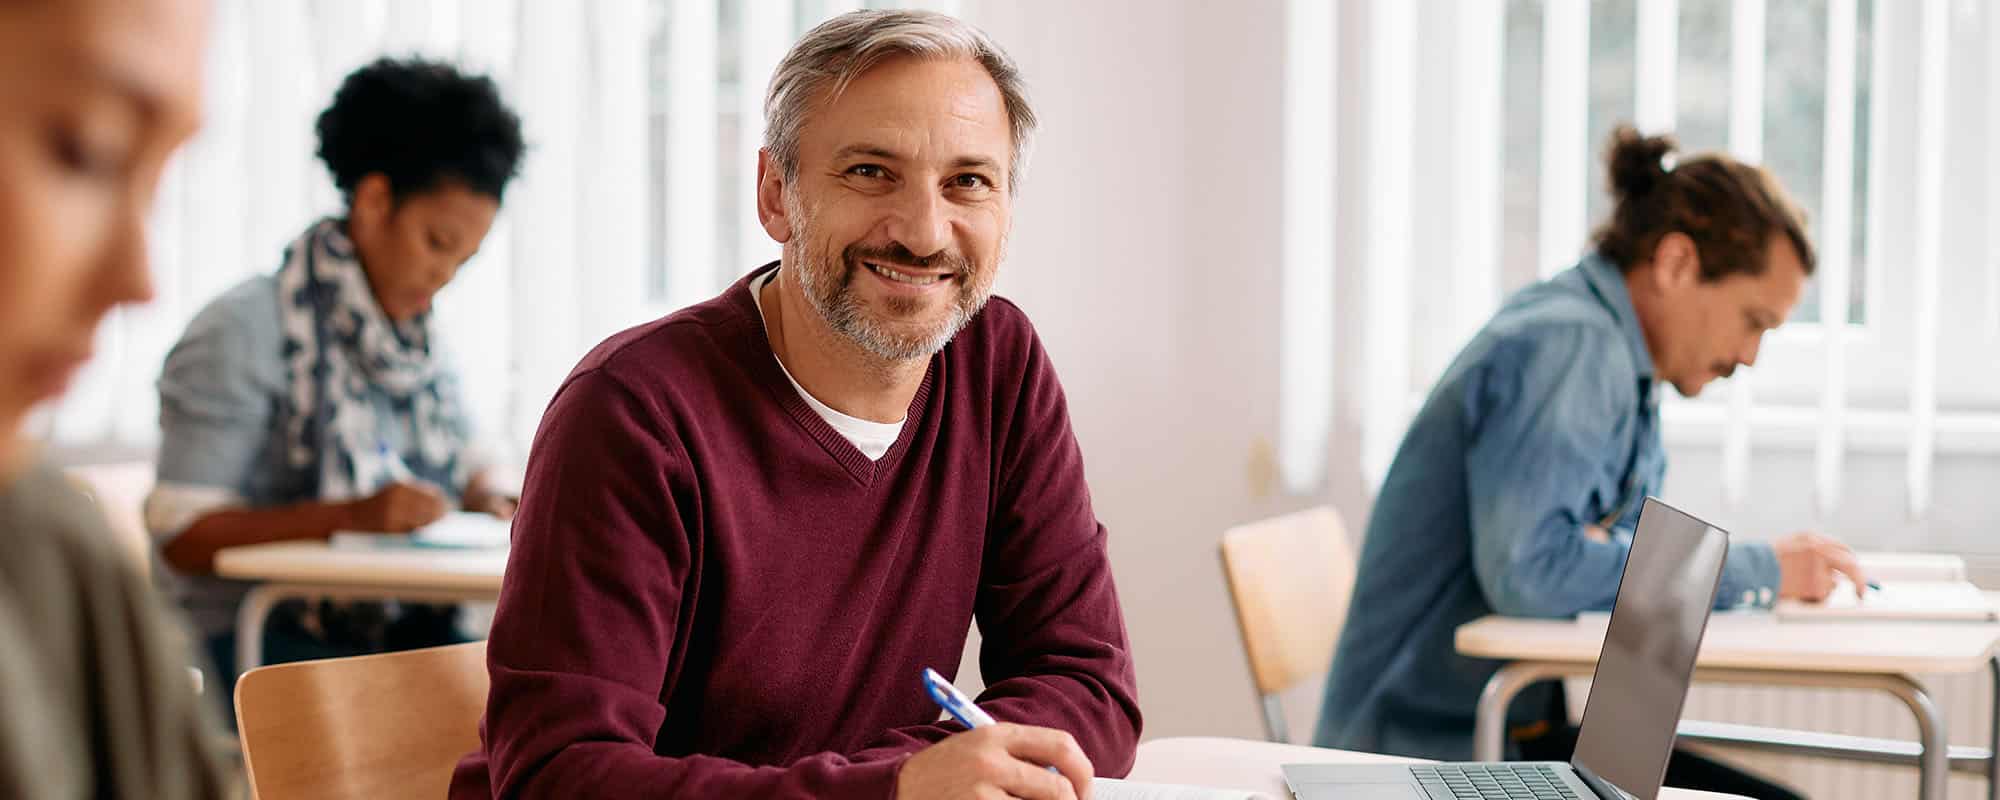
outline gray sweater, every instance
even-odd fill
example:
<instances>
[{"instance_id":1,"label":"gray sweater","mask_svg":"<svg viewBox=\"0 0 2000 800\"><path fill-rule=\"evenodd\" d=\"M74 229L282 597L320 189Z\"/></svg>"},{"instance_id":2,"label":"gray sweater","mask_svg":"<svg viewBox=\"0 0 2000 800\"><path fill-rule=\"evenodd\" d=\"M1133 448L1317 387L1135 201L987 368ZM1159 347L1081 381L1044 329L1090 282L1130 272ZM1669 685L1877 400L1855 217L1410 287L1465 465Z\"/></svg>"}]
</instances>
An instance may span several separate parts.
<instances>
[{"instance_id":1,"label":"gray sweater","mask_svg":"<svg viewBox=\"0 0 2000 800\"><path fill-rule=\"evenodd\" d=\"M52 469L37 466L0 491L0 539L7 555L0 559L0 798L121 798L170 800L230 796L234 785L216 751L215 728L195 694L188 667L194 664L186 640L128 555L121 551L96 508Z\"/></svg>"}]
</instances>

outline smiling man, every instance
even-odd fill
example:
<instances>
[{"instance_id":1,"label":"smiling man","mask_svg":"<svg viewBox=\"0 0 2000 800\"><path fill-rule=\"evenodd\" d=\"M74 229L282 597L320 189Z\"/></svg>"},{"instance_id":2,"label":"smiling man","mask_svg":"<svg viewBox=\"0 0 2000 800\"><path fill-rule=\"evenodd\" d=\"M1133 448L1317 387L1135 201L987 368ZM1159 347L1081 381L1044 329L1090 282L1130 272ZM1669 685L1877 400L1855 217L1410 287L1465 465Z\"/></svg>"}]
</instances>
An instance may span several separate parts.
<instances>
[{"instance_id":1,"label":"smiling man","mask_svg":"<svg viewBox=\"0 0 2000 800\"><path fill-rule=\"evenodd\" d=\"M488 657L492 686L479 750L459 765L451 797L1070 798L1087 793L1090 776L1129 770L1140 726L1128 643L1061 386L1021 309L992 297L1032 117L1013 63L982 33L954 19L921 11L848 13L814 29L786 56L771 83L757 189L759 222L784 247L781 261L754 270L718 297L609 339L581 362L552 401L533 448ZM924 667L951 673L975 619L982 632L980 705L1003 724L971 732L943 723L919 680Z\"/></svg>"}]
</instances>

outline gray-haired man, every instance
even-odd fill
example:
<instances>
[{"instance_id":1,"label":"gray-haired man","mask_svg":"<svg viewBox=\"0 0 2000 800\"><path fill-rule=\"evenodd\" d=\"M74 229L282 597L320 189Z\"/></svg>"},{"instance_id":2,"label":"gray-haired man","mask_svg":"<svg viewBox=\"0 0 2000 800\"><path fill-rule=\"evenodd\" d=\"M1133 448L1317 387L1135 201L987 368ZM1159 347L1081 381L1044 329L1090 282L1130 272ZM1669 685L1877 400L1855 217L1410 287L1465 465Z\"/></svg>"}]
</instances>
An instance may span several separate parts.
<instances>
[{"instance_id":1,"label":"gray-haired man","mask_svg":"<svg viewBox=\"0 0 2000 800\"><path fill-rule=\"evenodd\" d=\"M791 51L771 83L758 187L759 222L784 247L782 261L753 271L719 297L613 337L584 359L551 403L534 446L514 531L514 548L488 651L492 686L480 747L456 771L451 797L1071 798L1086 792L1093 772L1117 776L1130 768L1140 724L1126 634L1060 384L1024 313L1004 300L987 304L1009 226L1022 146L1034 123L1013 64L983 33L948 17L920 12L853 12L817 27ZM952 671L975 619L982 630L980 705L1002 724L969 732L941 722L919 679L924 667Z\"/></svg>"}]
</instances>

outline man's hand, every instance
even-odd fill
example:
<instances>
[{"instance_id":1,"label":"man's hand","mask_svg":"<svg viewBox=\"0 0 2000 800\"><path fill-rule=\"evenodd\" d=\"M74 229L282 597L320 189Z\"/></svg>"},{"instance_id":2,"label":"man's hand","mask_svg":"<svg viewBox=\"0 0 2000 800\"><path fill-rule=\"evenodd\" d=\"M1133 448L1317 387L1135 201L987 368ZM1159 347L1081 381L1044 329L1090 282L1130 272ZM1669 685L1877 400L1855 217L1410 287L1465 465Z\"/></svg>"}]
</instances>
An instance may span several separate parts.
<instances>
[{"instance_id":1,"label":"man's hand","mask_svg":"<svg viewBox=\"0 0 2000 800\"><path fill-rule=\"evenodd\" d=\"M422 483L398 482L385 487L369 498L351 503L348 510L350 524L354 529L371 532L406 533L442 518L449 511L449 505L443 494L433 487Z\"/></svg>"},{"instance_id":2,"label":"man's hand","mask_svg":"<svg viewBox=\"0 0 2000 800\"><path fill-rule=\"evenodd\" d=\"M912 755L900 770L895 797L899 800L1003 800L1010 797L1026 800L1087 800L1094 769L1071 735L1061 730L1001 723L955 734ZM1061 774L1050 772L1045 766L1054 766Z\"/></svg>"},{"instance_id":3,"label":"man's hand","mask_svg":"<svg viewBox=\"0 0 2000 800\"><path fill-rule=\"evenodd\" d=\"M1841 542L1818 534L1801 532L1784 537L1773 544L1781 573L1779 597L1815 602L1823 600L1835 590L1835 574L1845 574L1852 583L1858 596L1865 591L1867 581L1852 550Z\"/></svg>"}]
</instances>

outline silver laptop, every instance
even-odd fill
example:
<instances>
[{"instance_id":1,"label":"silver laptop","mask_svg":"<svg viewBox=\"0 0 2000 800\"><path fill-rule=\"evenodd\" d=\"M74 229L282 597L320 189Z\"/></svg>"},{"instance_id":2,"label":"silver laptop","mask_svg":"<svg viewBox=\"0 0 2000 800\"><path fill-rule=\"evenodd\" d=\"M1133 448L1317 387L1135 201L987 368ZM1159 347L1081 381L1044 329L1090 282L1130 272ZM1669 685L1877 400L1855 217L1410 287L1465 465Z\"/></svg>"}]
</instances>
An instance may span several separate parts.
<instances>
[{"instance_id":1,"label":"silver laptop","mask_svg":"<svg viewBox=\"0 0 2000 800\"><path fill-rule=\"evenodd\" d=\"M1727 533L1652 498L1647 499L1629 552L1571 762L1444 763L1411 765L1284 765L1283 773L1297 800L1653 800L1661 787L1698 651L1714 601L1727 552Z\"/></svg>"}]
</instances>

